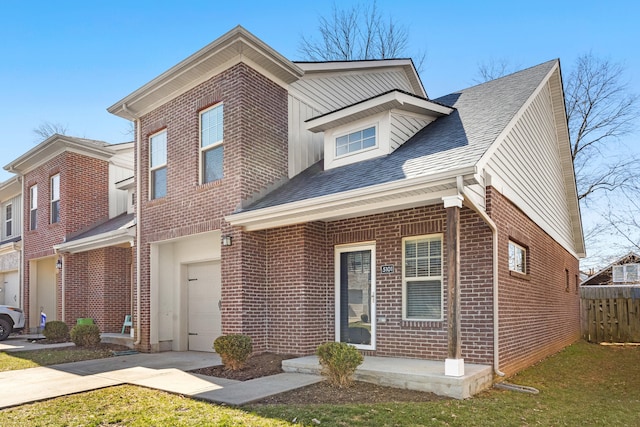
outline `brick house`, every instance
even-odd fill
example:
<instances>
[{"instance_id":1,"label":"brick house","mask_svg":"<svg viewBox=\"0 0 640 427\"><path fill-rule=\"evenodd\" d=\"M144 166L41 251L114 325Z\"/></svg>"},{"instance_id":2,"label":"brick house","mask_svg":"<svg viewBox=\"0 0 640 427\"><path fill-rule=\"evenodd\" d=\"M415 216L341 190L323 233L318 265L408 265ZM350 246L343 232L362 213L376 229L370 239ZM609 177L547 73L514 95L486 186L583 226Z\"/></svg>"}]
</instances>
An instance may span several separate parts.
<instances>
[{"instance_id":1,"label":"brick house","mask_svg":"<svg viewBox=\"0 0 640 427\"><path fill-rule=\"evenodd\" d=\"M123 241L104 241L105 245L86 245L82 248L72 243L97 229L102 230L111 227L127 214L127 190L118 189L115 183L133 175L133 143L111 145L104 142L71 137L55 134L4 167L7 171L17 174L16 178L21 184L21 191L24 208L20 210L22 217L18 224L22 224L22 304L29 329L34 330L40 325L40 312L44 312L49 320L62 320L73 326L78 318L92 317L104 333L119 331L125 314L130 311L132 248L133 237ZM130 213L128 221L134 220Z\"/></svg>"},{"instance_id":2,"label":"brick house","mask_svg":"<svg viewBox=\"0 0 640 427\"><path fill-rule=\"evenodd\" d=\"M568 286L578 274L578 260L585 251L570 151L559 63L555 60L430 101L410 59L319 63L291 62L241 27L237 27L110 107L109 112L135 122L136 268L133 293L135 345L143 351L184 350L210 351L214 339L225 332L250 334L256 350L307 355L321 343L334 340L352 343L367 355L445 360L448 375L461 375L465 362L493 365L496 372L513 373L579 339L579 298Z\"/></svg>"}]
</instances>

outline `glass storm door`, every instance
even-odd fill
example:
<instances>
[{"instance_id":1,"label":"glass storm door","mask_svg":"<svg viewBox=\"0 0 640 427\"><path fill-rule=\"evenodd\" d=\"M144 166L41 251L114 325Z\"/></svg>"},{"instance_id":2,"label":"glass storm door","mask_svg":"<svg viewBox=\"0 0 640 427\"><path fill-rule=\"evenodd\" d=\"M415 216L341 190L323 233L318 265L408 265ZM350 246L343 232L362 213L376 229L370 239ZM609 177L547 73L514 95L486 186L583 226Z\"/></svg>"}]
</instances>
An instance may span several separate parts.
<instances>
[{"instance_id":1,"label":"glass storm door","mask_svg":"<svg viewBox=\"0 0 640 427\"><path fill-rule=\"evenodd\" d=\"M361 246L337 247L336 253L336 341L348 343L363 349L375 349L375 245L363 245Z\"/></svg>"}]
</instances>

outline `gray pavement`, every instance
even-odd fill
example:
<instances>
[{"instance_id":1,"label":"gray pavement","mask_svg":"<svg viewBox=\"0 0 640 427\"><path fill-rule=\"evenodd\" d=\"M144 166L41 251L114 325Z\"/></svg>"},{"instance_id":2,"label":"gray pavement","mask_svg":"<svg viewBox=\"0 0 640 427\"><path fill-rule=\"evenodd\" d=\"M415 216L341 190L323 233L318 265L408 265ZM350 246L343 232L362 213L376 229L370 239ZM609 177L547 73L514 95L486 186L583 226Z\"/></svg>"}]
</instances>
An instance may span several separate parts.
<instances>
[{"instance_id":1,"label":"gray pavement","mask_svg":"<svg viewBox=\"0 0 640 427\"><path fill-rule=\"evenodd\" d=\"M219 356L213 353L195 352L165 352L148 354L143 353L43 367L12 371L0 372L0 380L4 389L12 392L0 394L0 409L32 402L123 384L132 384L184 395L207 401L232 405L241 405L321 381L321 376L296 373L285 373L242 382L189 373L185 371L221 364ZM0 351L7 352L48 348L61 345L43 345L27 341L24 336L12 337L0 343Z\"/></svg>"}]
</instances>

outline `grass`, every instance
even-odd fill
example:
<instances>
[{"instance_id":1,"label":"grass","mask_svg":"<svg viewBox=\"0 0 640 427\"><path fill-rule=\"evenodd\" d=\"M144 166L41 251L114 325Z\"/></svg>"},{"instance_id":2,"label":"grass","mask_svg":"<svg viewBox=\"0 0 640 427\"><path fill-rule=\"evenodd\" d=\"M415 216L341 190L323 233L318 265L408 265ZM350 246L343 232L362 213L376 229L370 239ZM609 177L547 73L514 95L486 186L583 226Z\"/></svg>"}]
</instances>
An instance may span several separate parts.
<instances>
[{"instance_id":1,"label":"grass","mask_svg":"<svg viewBox=\"0 0 640 427\"><path fill-rule=\"evenodd\" d=\"M22 351L6 353L7 352L0 352L0 372L13 370L24 369L41 366L48 366L58 364L110 357L111 353L109 349L100 348L92 349L88 348L84 349L73 347L54 348L32 351Z\"/></svg>"},{"instance_id":2,"label":"grass","mask_svg":"<svg viewBox=\"0 0 640 427\"><path fill-rule=\"evenodd\" d=\"M161 425L182 426L273 426L294 425L318 426L312 419L318 420L321 426L417 426L424 425L475 426L598 426L640 426L640 347L604 347L580 342L509 380L514 383L531 386L541 390L538 395L499 390L490 390L466 401L448 400L420 403L394 403L370 405L307 405L249 406L237 409L206 403L162 392L131 386L119 386L8 409L0 411L0 426L157 426Z\"/></svg>"}]
</instances>

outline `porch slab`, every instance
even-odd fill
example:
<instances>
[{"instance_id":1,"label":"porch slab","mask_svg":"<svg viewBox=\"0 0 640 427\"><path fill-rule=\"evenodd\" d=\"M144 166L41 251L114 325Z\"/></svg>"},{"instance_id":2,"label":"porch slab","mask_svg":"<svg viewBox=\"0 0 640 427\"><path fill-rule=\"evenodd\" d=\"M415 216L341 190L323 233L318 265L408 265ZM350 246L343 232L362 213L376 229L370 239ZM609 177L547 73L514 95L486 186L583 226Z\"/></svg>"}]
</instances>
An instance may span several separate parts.
<instances>
[{"instance_id":1,"label":"porch slab","mask_svg":"<svg viewBox=\"0 0 640 427\"><path fill-rule=\"evenodd\" d=\"M393 358L365 356L364 361L356 370L354 377L357 380L380 385L412 390L431 392L441 396L445 396L457 399L466 399L492 386L492 366L464 363L465 375L457 377L445 376L445 361L434 361L415 359ZM295 372L320 375L321 367L317 356L308 356L304 357L282 361L282 367L285 372Z\"/></svg>"},{"instance_id":2,"label":"porch slab","mask_svg":"<svg viewBox=\"0 0 640 427\"><path fill-rule=\"evenodd\" d=\"M101 342L106 343L121 345L125 346L131 349L135 348L134 347L134 339L129 334L109 333L101 333Z\"/></svg>"}]
</instances>

